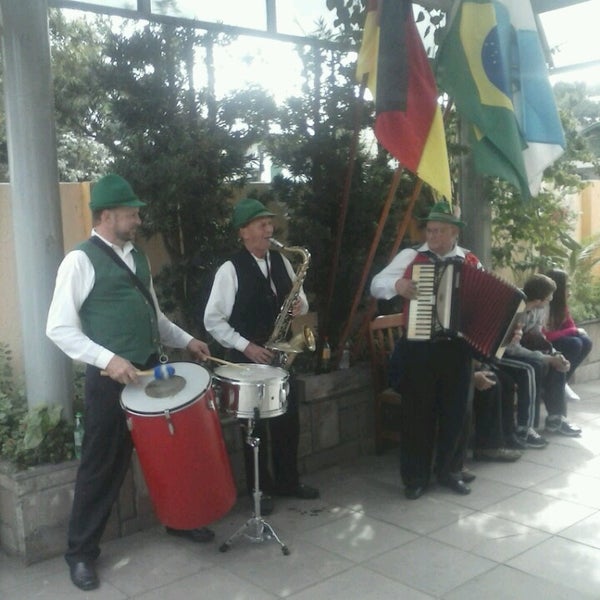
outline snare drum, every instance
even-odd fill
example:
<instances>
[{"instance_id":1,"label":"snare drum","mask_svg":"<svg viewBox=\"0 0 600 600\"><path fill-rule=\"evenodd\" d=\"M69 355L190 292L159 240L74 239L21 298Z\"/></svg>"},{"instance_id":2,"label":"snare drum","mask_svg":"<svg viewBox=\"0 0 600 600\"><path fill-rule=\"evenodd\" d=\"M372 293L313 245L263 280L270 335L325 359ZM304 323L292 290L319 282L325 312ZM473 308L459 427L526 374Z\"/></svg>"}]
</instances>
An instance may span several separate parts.
<instances>
[{"instance_id":1,"label":"snare drum","mask_svg":"<svg viewBox=\"0 0 600 600\"><path fill-rule=\"evenodd\" d=\"M222 409L234 416L253 419L257 417L254 409L258 409L260 418L268 418L284 414L287 409L287 397L289 390L289 373L281 368L267 365L242 363L237 367L226 365L220 366L214 370L215 387L216 395Z\"/></svg>"},{"instance_id":2,"label":"snare drum","mask_svg":"<svg viewBox=\"0 0 600 600\"><path fill-rule=\"evenodd\" d=\"M126 412L128 424L153 505L159 519L164 525L177 529L191 529L204 526L220 518L230 510L235 502L237 493L214 399L210 373L205 367L191 362L171 362L175 369L174 386L171 379L164 380L164 384L150 376L141 376L138 383L127 385L122 392L121 405ZM161 397L161 384L166 395Z\"/></svg>"}]
</instances>

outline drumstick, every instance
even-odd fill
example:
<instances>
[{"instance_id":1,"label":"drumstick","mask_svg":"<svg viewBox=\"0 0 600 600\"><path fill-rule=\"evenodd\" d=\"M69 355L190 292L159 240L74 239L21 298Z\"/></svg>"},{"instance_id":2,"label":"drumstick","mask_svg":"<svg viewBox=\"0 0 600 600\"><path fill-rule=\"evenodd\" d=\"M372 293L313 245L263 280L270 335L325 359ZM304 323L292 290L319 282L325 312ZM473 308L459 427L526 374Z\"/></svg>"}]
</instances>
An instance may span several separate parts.
<instances>
[{"instance_id":1,"label":"drumstick","mask_svg":"<svg viewBox=\"0 0 600 600\"><path fill-rule=\"evenodd\" d=\"M155 374L153 369L149 369L144 371L138 370L136 371L136 375L139 376L144 376L151 375ZM107 376L109 375L107 371L103 370L99 373L103 376Z\"/></svg>"},{"instance_id":2,"label":"drumstick","mask_svg":"<svg viewBox=\"0 0 600 600\"><path fill-rule=\"evenodd\" d=\"M239 364L231 362L226 360L211 356L208 356L207 359L221 364L239 368L246 369L248 368L243 364Z\"/></svg>"}]
</instances>

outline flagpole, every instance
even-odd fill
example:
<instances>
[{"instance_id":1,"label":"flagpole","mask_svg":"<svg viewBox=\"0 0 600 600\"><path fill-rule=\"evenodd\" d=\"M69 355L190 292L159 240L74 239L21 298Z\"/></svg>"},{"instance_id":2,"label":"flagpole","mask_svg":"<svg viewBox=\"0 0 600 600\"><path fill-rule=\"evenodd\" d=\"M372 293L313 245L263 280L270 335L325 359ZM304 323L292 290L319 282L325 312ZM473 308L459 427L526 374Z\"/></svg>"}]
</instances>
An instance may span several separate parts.
<instances>
[{"instance_id":1,"label":"flagpole","mask_svg":"<svg viewBox=\"0 0 600 600\"><path fill-rule=\"evenodd\" d=\"M357 310L376 251L388 216L390 211L392 202L398 187L403 169L402 165L399 163L396 169L383 207L378 221L378 225L372 241L368 256L364 265L359 285L356 291L351 309L344 329L340 337L337 352L334 360L337 363L349 334L354 316Z\"/></svg>"},{"instance_id":2,"label":"flagpole","mask_svg":"<svg viewBox=\"0 0 600 600\"><path fill-rule=\"evenodd\" d=\"M383 225L388 216L392 200L399 182L399 173L402 169L400 164L397 169L380 219L378 228L371 246L371 251L364 268L360 284L356 292L350 314L340 339L335 360L339 361L343 348L348 337L357 308L363 293L367 275L371 267L372 261L383 230ZM398 227L394 244L388 258L388 263L394 258L406 233L416 202L422 188L423 180L417 178L413 191L403 218ZM376 298L371 298L362 323L357 340L364 341L366 329L376 309L377 303ZM452 99L448 99L443 115L444 122L448 120L453 103ZM358 347L354 347L352 354L356 356ZM393 185L398 174L398 182Z\"/></svg>"},{"instance_id":3,"label":"flagpole","mask_svg":"<svg viewBox=\"0 0 600 600\"><path fill-rule=\"evenodd\" d=\"M335 244L334 250L330 267L328 287L325 309L323 313L323 319L319 327L320 346L322 341L329 333L329 326L331 306L333 298L335 283L341 250L341 246L348 208L351 185L356 159L360 129L360 120L361 108L368 79L368 75L364 74L362 78L360 85L358 94L355 105L353 134L349 151L348 166L346 173L343 190L340 202L340 209L338 219Z\"/></svg>"},{"instance_id":4,"label":"flagpole","mask_svg":"<svg viewBox=\"0 0 600 600\"><path fill-rule=\"evenodd\" d=\"M419 196L423 183L422 179L417 179L410 200L403 218L398 227L395 241L389 255L388 262L392 260L396 254L408 228L412 215L416 201ZM372 260L372 256L370 262L365 267L359 288L356 292L352 309L338 347L337 357L341 357L341 352L349 335L352 322L365 286L367 276L371 266ZM377 300L371 297L357 338L361 343L364 339L364 334L377 306ZM377 248L379 240L374 238L373 243ZM358 347L354 347L352 354L357 355ZM390 195L393 198L395 191ZM388 208L385 218L387 219ZM381 231L378 236L381 237Z\"/></svg>"}]
</instances>

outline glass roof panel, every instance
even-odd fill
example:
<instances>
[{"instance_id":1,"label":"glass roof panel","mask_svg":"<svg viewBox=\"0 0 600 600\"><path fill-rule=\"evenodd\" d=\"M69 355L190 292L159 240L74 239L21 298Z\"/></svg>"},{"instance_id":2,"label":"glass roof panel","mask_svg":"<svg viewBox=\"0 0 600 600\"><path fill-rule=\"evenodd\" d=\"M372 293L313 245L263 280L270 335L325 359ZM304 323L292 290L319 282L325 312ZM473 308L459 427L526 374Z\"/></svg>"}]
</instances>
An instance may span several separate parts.
<instances>
[{"instance_id":1,"label":"glass roof panel","mask_svg":"<svg viewBox=\"0 0 600 600\"><path fill-rule=\"evenodd\" d=\"M227 25L263 30L267 27L266 7L265 0L219 0L215 2L192 0L175 0L168 2L161 0L152 0L151 4L152 12L156 14L193 19L209 22L220 23Z\"/></svg>"},{"instance_id":2,"label":"glass roof panel","mask_svg":"<svg viewBox=\"0 0 600 600\"><path fill-rule=\"evenodd\" d=\"M540 14L540 18L552 59L552 67L561 69L596 60L600 61L600 46L597 42L598 30L600 19L600 0L590 0L562 8L546 12Z\"/></svg>"},{"instance_id":3,"label":"glass roof panel","mask_svg":"<svg viewBox=\"0 0 600 600\"><path fill-rule=\"evenodd\" d=\"M78 0L78 3L83 4L92 4L97 6L101 6L111 8L123 9L132 10L137 10L138 6L137 0Z\"/></svg>"}]
</instances>

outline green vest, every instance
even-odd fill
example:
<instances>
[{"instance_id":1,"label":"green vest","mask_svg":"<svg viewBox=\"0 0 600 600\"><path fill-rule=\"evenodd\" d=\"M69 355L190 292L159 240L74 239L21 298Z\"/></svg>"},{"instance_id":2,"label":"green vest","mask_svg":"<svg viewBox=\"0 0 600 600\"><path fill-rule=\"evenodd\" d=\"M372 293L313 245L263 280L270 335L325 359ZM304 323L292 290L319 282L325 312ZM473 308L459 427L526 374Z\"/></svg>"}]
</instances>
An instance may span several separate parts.
<instances>
[{"instance_id":1,"label":"green vest","mask_svg":"<svg viewBox=\"0 0 600 600\"><path fill-rule=\"evenodd\" d=\"M155 309L134 284L125 270L121 268L102 250L88 240L77 246L89 257L95 272L95 282L91 292L81 307L80 314L83 332L95 342L138 365L144 365L152 354L158 353L160 340ZM149 290L151 278L147 259L141 251L135 249L132 254L136 265L136 275Z\"/></svg>"}]
</instances>

